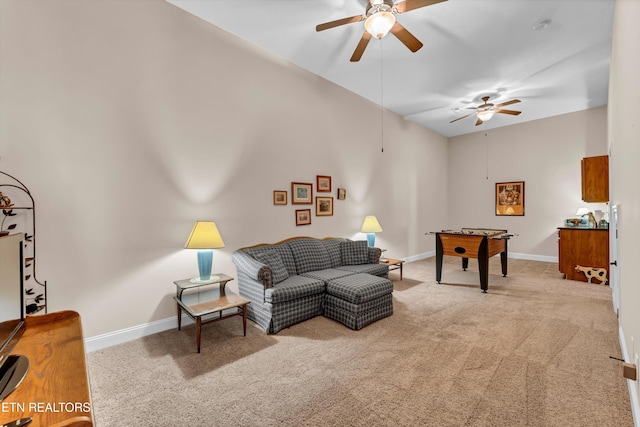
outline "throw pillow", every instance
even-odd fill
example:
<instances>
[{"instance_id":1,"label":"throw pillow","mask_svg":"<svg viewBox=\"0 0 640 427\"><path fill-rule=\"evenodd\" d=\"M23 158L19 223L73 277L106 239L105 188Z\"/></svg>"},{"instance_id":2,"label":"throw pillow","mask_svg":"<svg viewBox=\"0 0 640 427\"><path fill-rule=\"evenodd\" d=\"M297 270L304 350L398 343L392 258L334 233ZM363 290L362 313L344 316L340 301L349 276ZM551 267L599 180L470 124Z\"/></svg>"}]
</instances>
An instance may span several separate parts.
<instances>
[{"instance_id":1,"label":"throw pillow","mask_svg":"<svg viewBox=\"0 0 640 427\"><path fill-rule=\"evenodd\" d=\"M281 257L275 250L270 249L263 252L254 255L254 257L265 264L271 269L273 276L273 283L276 284L288 278L289 276L288 272L285 266Z\"/></svg>"},{"instance_id":2,"label":"throw pillow","mask_svg":"<svg viewBox=\"0 0 640 427\"><path fill-rule=\"evenodd\" d=\"M341 249L342 261L343 265L353 265L368 264L368 245L367 241L361 240L363 241L345 241L341 242Z\"/></svg>"}]
</instances>

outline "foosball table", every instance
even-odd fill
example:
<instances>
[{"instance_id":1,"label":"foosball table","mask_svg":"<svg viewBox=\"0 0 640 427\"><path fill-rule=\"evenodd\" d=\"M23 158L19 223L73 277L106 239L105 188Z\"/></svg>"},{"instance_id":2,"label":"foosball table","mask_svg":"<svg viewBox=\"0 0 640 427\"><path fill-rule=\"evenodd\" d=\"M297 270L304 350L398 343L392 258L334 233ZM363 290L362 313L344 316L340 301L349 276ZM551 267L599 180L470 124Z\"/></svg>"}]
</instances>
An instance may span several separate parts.
<instances>
[{"instance_id":1,"label":"foosball table","mask_svg":"<svg viewBox=\"0 0 640 427\"><path fill-rule=\"evenodd\" d=\"M463 228L457 230L447 230L429 233L436 235L436 283L441 284L443 255L462 257L462 267L465 272L468 267L469 258L476 258L478 262L481 290L486 294L488 286L489 259L500 253L503 277L507 275L507 242L512 235L507 230L495 229Z\"/></svg>"}]
</instances>

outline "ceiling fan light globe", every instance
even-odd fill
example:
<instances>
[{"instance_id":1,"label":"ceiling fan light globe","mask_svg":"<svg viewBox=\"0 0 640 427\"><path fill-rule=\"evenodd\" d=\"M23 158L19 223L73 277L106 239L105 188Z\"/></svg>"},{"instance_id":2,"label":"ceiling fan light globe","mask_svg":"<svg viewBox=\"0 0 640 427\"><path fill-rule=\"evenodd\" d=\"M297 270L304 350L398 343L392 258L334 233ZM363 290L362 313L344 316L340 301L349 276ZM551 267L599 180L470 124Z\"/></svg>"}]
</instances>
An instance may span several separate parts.
<instances>
[{"instance_id":1,"label":"ceiling fan light globe","mask_svg":"<svg viewBox=\"0 0 640 427\"><path fill-rule=\"evenodd\" d=\"M491 110L487 110L485 111L481 111L477 113L477 117L481 120L483 121L487 121L491 119L495 113L496 112Z\"/></svg>"},{"instance_id":2,"label":"ceiling fan light globe","mask_svg":"<svg viewBox=\"0 0 640 427\"><path fill-rule=\"evenodd\" d=\"M393 13L385 11L381 11L373 14L368 17L365 21L365 30L374 37L380 39L386 36L396 22L395 16Z\"/></svg>"}]
</instances>

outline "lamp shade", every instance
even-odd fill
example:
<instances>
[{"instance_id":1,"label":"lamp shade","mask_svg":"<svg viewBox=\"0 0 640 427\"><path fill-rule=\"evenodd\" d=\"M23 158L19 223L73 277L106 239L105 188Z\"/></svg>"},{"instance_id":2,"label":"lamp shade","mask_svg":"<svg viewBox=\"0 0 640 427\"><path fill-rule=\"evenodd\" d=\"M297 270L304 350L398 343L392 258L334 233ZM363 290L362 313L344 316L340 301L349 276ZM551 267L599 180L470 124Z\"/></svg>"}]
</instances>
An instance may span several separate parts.
<instances>
[{"instance_id":1,"label":"lamp shade","mask_svg":"<svg viewBox=\"0 0 640 427\"><path fill-rule=\"evenodd\" d=\"M366 216L363 223L361 228L361 232L366 233L372 233L381 232L383 231L376 217L374 216Z\"/></svg>"},{"instance_id":2,"label":"lamp shade","mask_svg":"<svg viewBox=\"0 0 640 427\"><path fill-rule=\"evenodd\" d=\"M584 207L583 208L579 208L576 213L577 216L582 216L588 214L590 212L588 208Z\"/></svg>"},{"instance_id":3,"label":"lamp shade","mask_svg":"<svg viewBox=\"0 0 640 427\"><path fill-rule=\"evenodd\" d=\"M214 221L197 221L192 230L185 244L185 249L213 249L226 247Z\"/></svg>"}]
</instances>

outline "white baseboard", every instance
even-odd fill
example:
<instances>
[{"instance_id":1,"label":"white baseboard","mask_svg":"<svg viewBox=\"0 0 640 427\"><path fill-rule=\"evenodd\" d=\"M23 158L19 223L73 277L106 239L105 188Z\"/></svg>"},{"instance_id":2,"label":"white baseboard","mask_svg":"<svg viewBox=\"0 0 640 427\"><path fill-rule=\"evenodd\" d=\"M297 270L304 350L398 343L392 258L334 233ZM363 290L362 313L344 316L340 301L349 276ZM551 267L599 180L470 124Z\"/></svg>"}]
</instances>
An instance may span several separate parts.
<instances>
[{"instance_id":1,"label":"white baseboard","mask_svg":"<svg viewBox=\"0 0 640 427\"><path fill-rule=\"evenodd\" d=\"M558 262L558 256L549 256L537 255L518 253L508 253L508 258L545 262ZM436 251L431 251L420 254L411 256L404 258L404 261L409 262L421 260L427 258L436 256Z\"/></svg>"},{"instance_id":2,"label":"white baseboard","mask_svg":"<svg viewBox=\"0 0 640 427\"><path fill-rule=\"evenodd\" d=\"M92 337L85 339L85 348L86 352L91 352L106 348L158 333L171 329L177 329L177 320L175 316L170 318L164 319L112 332ZM194 323L192 319L183 314L182 319L182 326L188 325Z\"/></svg>"},{"instance_id":3,"label":"white baseboard","mask_svg":"<svg viewBox=\"0 0 640 427\"><path fill-rule=\"evenodd\" d=\"M517 259L521 259L535 261L545 262L558 263L558 256L549 256L537 255L518 253L511 253L513 252L507 254L509 258Z\"/></svg>"},{"instance_id":4,"label":"white baseboard","mask_svg":"<svg viewBox=\"0 0 640 427\"><path fill-rule=\"evenodd\" d=\"M85 348L87 352L95 351L144 337L150 335L172 329L177 328L177 321L175 317L164 319L104 334L91 337L85 340ZM557 257L513 253L509 253L509 258L549 262L558 262ZM416 261L436 256L435 250L406 257L402 260L408 262ZM187 325L194 323L192 319L183 314L182 324Z\"/></svg>"},{"instance_id":5,"label":"white baseboard","mask_svg":"<svg viewBox=\"0 0 640 427\"><path fill-rule=\"evenodd\" d=\"M431 251L424 253L415 255L407 257L403 259L405 262L409 262L416 261L428 258L433 257L436 255L435 251Z\"/></svg>"},{"instance_id":6,"label":"white baseboard","mask_svg":"<svg viewBox=\"0 0 640 427\"><path fill-rule=\"evenodd\" d=\"M633 418L635 427L640 427L640 403L639 399L638 390L636 386L637 381L627 380L628 390L629 392ZM624 337L623 329L619 325L619 340L621 348L621 352L626 362L633 363L632 358L629 358Z\"/></svg>"}]
</instances>

